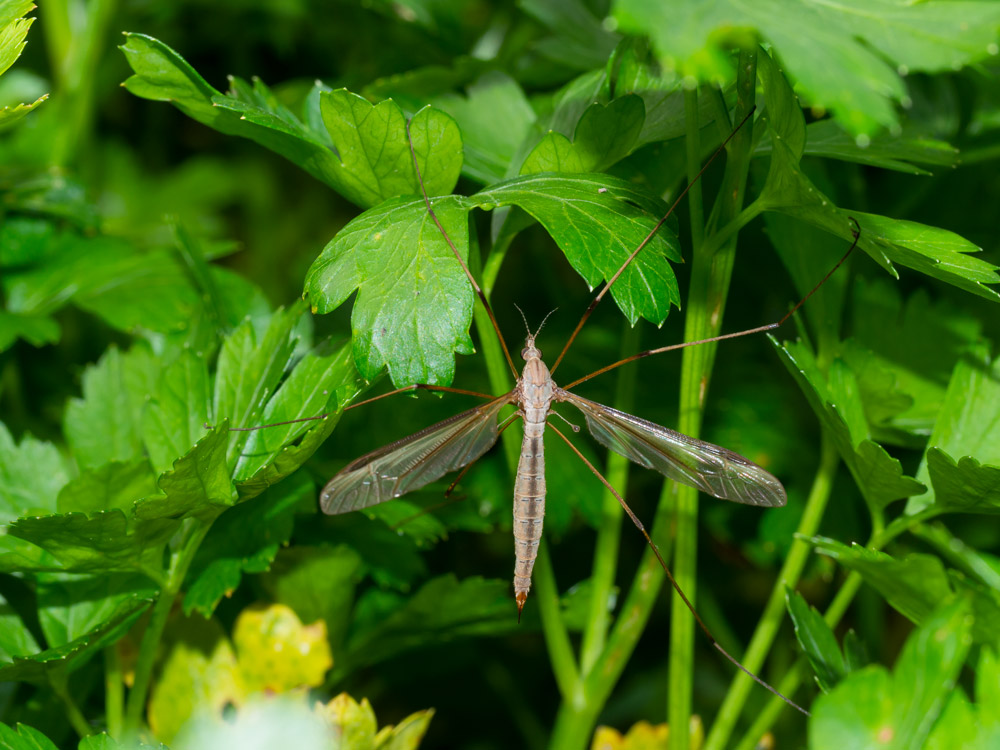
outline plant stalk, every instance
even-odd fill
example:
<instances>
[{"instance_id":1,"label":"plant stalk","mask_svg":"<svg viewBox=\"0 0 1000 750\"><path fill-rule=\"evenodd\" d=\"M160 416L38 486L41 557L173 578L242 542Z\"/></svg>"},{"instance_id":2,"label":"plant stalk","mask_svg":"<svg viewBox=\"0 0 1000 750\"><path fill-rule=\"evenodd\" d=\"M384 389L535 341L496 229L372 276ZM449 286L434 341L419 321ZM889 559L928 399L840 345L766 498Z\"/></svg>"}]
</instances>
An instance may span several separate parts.
<instances>
[{"instance_id":1,"label":"plant stalk","mask_svg":"<svg viewBox=\"0 0 1000 750\"><path fill-rule=\"evenodd\" d=\"M49 682L53 691L63 704L66 717L76 733L82 738L95 734L93 729L74 700L68 689L68 675L61 669L50 671Z\"/></svg>"},{"instance_id":2,"label":"plant stalk","mask_svg":"<svg viewBox=\"0 0 1000 750\"><path fill-rule=\"evenodd\" d=\"M623 511L617 499L606 488L602 497L601 522L597 530L591 580L592 592L580 654L581 670L586 674L591 670L605 646L611 617L610 603L616 575ZM614 407L627 412L632 412L638 371L637 367L626 367L619 370L614 401ZM628 479L629 460L617 453L609 451L604 476L624 495ZM623 319L621 345L618 358L622 359L639 350L640 329Z\"/></svg>"},{"instance_id":3,"label":"plant stalk","mask_svg":"<svg viewBox=\"0 0 1000 750\"><path fill-rule=\"evenodd\" d=\"M839 454L825 430L821 437L820 459L806 506L788 555L775 583L768 601L742 661L745 667L755 673L760 671L785 615L785 591L796 587L812 548L803 537L815 536L831 494L833 480L839 465ZM734 727L742 712L749 692L756 685L744 672L737 672L704 745L704 750L721 750L726 747Z\"/></svg>"},{"instance_id":4,"label":"plant stalk","mask_svg":"<svg viewBox=\"0 0 1000 750\"><path fill-rule=\"evenodd\" d=\"M694 248L685 330L685 341L714 337L719 334L735 257L736 235L710 255L703 246ZM689 725L692 708L694 625L693 617L675 591L672 601L668 690L668 721L670 728L670 745L673 750L687 750L690 742ZM684 349L681 373L679 431L695 438L699 435L716 348L714 343ZM697 490L680 485L676 491L675 523L674 578L693 604L696 600ZM752 122L748 122L730 143L723 183L711 222L712 226L725 225L739 214L743 204L752 138ZM739 122L750 112L754 104L756 73L756 50L741 50L737 81L737 103L734 121ZM686 111L689 118L693 115L689 107Z\"/></svg>"},{"instance_id":5,"label":"plant stalk","mask_svg":"<svg viewBox=\"0 0 1000 750\"><path fill-rule=\"evenodd\" d=\"M124 704L125 700L124 685L120 656L117 649L117 644L112 644L104 649L105 677L105 718L108 734L115 739L121 739L124 721Z\"/></svg>"},{"instance_id":6,"label":"plant stalk","mask_svg":"<svg viewBox=\"0 0 1000 750\"><path fill-rule=\"evenodd\" d=\"M159 595L142 638L136 665L134 681L126 701L123 735L128 739L135 739L140 728L150 686L156 656L165 626L177 595L181 589L186 574L200 545L211 526L211 522L203 522L192 519L179 548L171 553L171 560L166 582Z\"/></svg>"}]
</instances>

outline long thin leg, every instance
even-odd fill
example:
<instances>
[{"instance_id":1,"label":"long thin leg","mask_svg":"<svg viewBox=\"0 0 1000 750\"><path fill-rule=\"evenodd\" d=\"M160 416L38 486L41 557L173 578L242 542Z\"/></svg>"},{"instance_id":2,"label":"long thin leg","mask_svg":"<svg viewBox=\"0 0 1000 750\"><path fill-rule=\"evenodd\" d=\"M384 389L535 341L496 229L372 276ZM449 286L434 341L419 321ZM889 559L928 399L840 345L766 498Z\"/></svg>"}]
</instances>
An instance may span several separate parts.
<instances>
[{"instance_id":1,"label":"long thin leg","mask_svg":"<svg viewBox=\"0 0 1000 750\"><path fill-rule=\"evenodd\" d=\"M756 107L753 107L706 162L700 171L685 187L671 205L666 213L608 281L591 302L564 346L550 371L553 375L581 329L593 311L620 276L636 257L652 239L662 226L672 214L679 203L741 128L754 112Z\"/></svg>"},{"instance_id":2,"label":"long thin leg","mask_svg":"<svg viewBox=\"0 0 1000 750\"><path fill-rule=\"evenodd\" d=\"M490 400L495 399L493 395L467 390L427 384L412 384L350 405L345 407L343 411L352 409L398 394L415 390L427 390L462 394ZM267 428L310 421L318 421L326 418L330 415L326 413L319 415L249 427L231 427L228 431L254 431ZM212 429L211 425L205 424L206 429Z\"/></svg>"},{"instance_id":3,"label":"long thin leg","mask_svg":"<svg viewBox=\"0 0 1000 750\"><path fill-rule=\"evenodd\" d=\"M433 209L425 188L409 129L409 120L406 124L408 141L414 166L427 211L454 254L483 305L489 317L498 337L507 362L516 380L519 373L513 361L492 309L484 293L471 273L466 263L459 253L453 241L447 233Z\"/></svg>"},{"instance_id":4,"label":"long thin leg","mask_svg":"<svg viewBox=\"0 0 1000 750\"><path fill-rule=\"evenodd\" d=\"M725 658L763 687L808 717L810 713L791 700L746 668L719 644L684 593L676 582L657 547L653 542L644 526L615 488L608 481L575 446L568 438L552 425L548 424L548 428L553 430L616 498L637 529L641 532L659 562L672 586L691 612L700 628L711 643Z\"/></svg>"},{"instance_id":5,"label":"long thin leg","mask_svg":"<svg viewBox=\"0 0 1000 750\"><path fill-rule=\"evenodd\" d=\"M419 512L405 518L390 527L392 530L396 530L418 518L428 513L435 512L457 501L462 498L451 498L451 494L470 469L479 461L478 457L477 459L463 467L454 480L444 492L444 499L440 502L432 506L423 509ZM515 413L506 419L498 428L498 436L502 434L514 421L522 416L520 413Z\"/></svg>"},{"instance_id":6,"label":"long thin leg","mask_svg":"<svg viewBox=\"0 0 1000 750\"><path fill-rule=\"evenodd\" d=\"M854 239L844 256L833 266L818 284L778 321L766 325L709 338L662 347L638 353L597 370L564 386L563 390L568 390L579 384L630 362L656 354L683 348L745 336L768 331L778 328L797 312L804 303L831 277L847 259L856 247L860 237L860 228L857 221L852 217L848 217L854 224L852 231Z\"/></svg>"}]
</instances>

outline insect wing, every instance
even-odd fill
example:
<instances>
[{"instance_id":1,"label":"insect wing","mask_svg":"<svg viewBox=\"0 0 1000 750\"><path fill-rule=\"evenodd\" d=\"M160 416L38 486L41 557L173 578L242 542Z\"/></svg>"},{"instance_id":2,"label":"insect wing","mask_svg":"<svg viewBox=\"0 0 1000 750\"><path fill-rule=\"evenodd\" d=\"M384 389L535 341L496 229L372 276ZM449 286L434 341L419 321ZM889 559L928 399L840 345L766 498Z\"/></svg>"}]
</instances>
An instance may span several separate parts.
<instances>
[{"instance_id":1,"label":"insect wing","mask_svg":"<svg viewBox=\"0 0 1000 750\"><path fill-rule=\"evenodd\" d=\"M498 438L497 417L501 408L511 401L505 396L454 416L357 459L344 468L327 483L320 496L322 510L328 514L338 514L369 507L397 497L426 485L480 457L495 444Z\"/></svg>"},{"instance_id":2,"label":"insect wing","mask_svg":"<svg viewBox=\"0 0 1000 750\"><path fill-rule=\"evenodd\" d=\"M642 466L655 470L667 477L719 498L755 506L776 507L786 505L785 489L775 477L751 461L727 449L689 437L680 433L560 389L557 397L574 405L584 414L589 429L596 440L611 450Z\"/></svg>"}]
</instances>

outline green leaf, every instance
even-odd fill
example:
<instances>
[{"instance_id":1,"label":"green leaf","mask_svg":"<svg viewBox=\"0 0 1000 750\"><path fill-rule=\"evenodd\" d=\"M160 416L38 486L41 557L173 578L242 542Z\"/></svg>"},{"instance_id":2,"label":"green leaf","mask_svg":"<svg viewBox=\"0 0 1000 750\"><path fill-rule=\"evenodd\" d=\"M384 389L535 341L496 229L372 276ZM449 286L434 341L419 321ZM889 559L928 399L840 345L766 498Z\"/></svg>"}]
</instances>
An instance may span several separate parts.
<instances>
[{"instance_id":1,"label":"green leaf","mask_svg":"<svg viewBox=\"0 0 1000 750\"><path fill-rule=\"evenodd\" d=\"M25 15L35 7L33 0L0 0L0 26L4 26Z\"/></svg>"},{"instance_id":2,"label":"green leaf","mask_svg":"<svg viewBox=\"0 0 1000 750\"><path fill-rule=\"evenodd\" d=\"M484 75L467 89L467 95L447 94L431 98L431 104L452 116L460 128L464 149L463 173L468 177L483 184L491 184L509 176L517 151L531 130L536 115L519 84L508 76L498 71L491 71Z\"/></svg>"},{"instance_id":3,"label":"green leaf","mask_svg":"<svg viewBox=\"0 0 1000 750\"><path fill-rule=\"evenodd\" d=\"M197 553L188 574L184 604L185 615L196 611L209 618L223 597L231 594L238 587L244 573L260 573L268 570L280 546L289 542L294 524L294 514L306 502L311 509L315 501L314 484L303 477L299 482L292 480L260 496L229 509L216 520Z\"/></svg>"},{"instance_id":4,"label":"green leaf","mask_svg":"<svg viewBox=\"0 0 1000 750\"><path fill-rule=\"evenodd\" d=\"M832 630L815 608L811 607L800 594L786 588L786 605L794 624L796 636L812 667L817 682L824 693L828 693L849 672Z\"/></svg>"},{"instance_id":5,"label":"green leaf","mask_svg":"<svg viewBox=\"0 0 1000 750\"><path fill-rule=\"evenodd\" d=\"M666 205L620 179L602 175L534 175L515 178L489 187L466 200L485 211L496 206L517 205L540 222L560 247L573 267L592 289L612 276L646 237L666 211ZM681 261L679 244L672 230L661 228L611 288L611 295L632 324L641 316L658 325L663 322L672 304L679 306L680 298L676 280L668 260Z\"/></svg>"},{"instance_id":6,"label":"green leaf","mask_svg":"<svg viewBox=\"0 0 1000 750\"><path fill-rule=\"evenodd\" d=\"M871 139L871 143L861 146L833 120L822 120L808 125L806 129L807 137L804 155L830 158L913 174L928 175L932 173L916 165L954 167L958 161L960 151L942 140L919 136L881 134ZM764 150L763 142L757 149L757 154Z\"/></svg>"},{"instance_id":7,"label":"green leaf","mask_svg":"<svg viewBox=\"0 0 1000 750\"><path fill-rule=\"evenodd\" d=\"M142 438L156 472L161 473L169 468L175 459L186 454L205 434L210 399L209 378L207 364L202 354L185 347L173 362L164 369L155 398L147 405L142 418Z\"/></svg>"},{"instance_id":8,"label":"green leaf","mask_svg":"<svg viewBox=\"0 0 1000 750\"><path fill-rule=\"evenodd\" d=\"M893 261L992 301L1000 301L1000 293L984 285L998 283L997 266L969 255L982 249L951 231L917 223L859 212L851 212L863 228L859 246L875 258L878 252Z\"/></svg>"},{"instance_id":9,"label":"green leaf","mask_svg":"<svg viewBox=\"0 0 1000 750\"><path fill-rule=\"evenodd\" d=\"M70 671L82 665L101 650L122 637L151 603L150 599L136 596L122 598L114 609L92 630L63 645L45 650L27 657L15 657L10 663L0 663L0 681L26 681L35 682L45 680L50 671Z\"/></svg>"},{"instance_id":10,"label":"green leaf","mask_svg":"<svg viewBox=\"0 0 1000 750\"><path fill-rule=\"evenodd\" d=\"M976 643L991 643L995 641L995 624L1000 613L1000 601L996 593L949 574L939 558L924 554L913 554L897 559L881 552L868 550L855 544L848 547L836 541L822 537L814 537L810 541L820 553L830 556L846 568L857 572L886 599L888 603L916 624L923 625L933 610L943 601L953 596L956 590L969 594L977 617L972 632Z\"/></svg>"},{"instance_id":11,"label":"green leaf","mask_svg":"<svg viewBox=\"0 0 1000 750\"><path fill-rule=\"evenodd\" d=\"M262 424L278 424L273 427L252 431L247 439L233 475L242 496L264 479L266 468L271 467L270 484L285 476L307 460L319 443L335 426L342 408L357 394L359 385L350 346L345 344L330 354L307 353L297 364L267 404L261 417ZM327 419L291 424L280 423L325 415ZM280 460L282 470L276 474L273 470ZM291 447L292 442L302 439L298 446Z\"/></svg>"},{"instance_id":12,"label":"green leaf","mask_svg":"<svg viewBox=\"0 0 1000 750\"><path fill-rule=\"evenodd\" d=\"M454 376L454 353L472 353L468 332L472 313L472 290L451 249L426 210L422 200L400 199L387 201L353 220L330 242L311 267L306 280L306 292L315 312L328 313L359 289L352 317L355 359L363 377L370 380L385 366L397 388L414 383L448 384ZM466 199L452 196L435 200L435 211L464 261L468 256L468 228L464 213L474 207L490 210L498 206L518 205L542 223L591 288L612 276L649 233L667 207L620 179L599 175L534 175L507 180ZM632 323L642 316L659 324L664 320L671 304L680 304L677 283L667 259L681 259L674 233L661 229L615 284L611 293Z\"/></svg>"},{"instance_id":13,"label":"green leaf","mask_svg":"<svg viewBox=\"0 0 1000 750\"><path fill-rule=\"evenodd\" d=\"M930 479L930 491L910 500L905 511L910 515L932 507L944 512L996 512L1000 496L1000 452L992 435L1000 415L1000 386L996 380L1000 369L1000 357L991 362L983 347L977 347L956 363L918 477Z\"/></svg>"},{"instance_id":14,"label":"green leaf","mask_svg":"<svg viewBox=\"0 0 1000 750\"><path fill-rule=\"evenodd\" d=\"M0 722L0 745L6 750L58 750L57 746L38 730L24 724L18 723L16 730Z\"/></svg>"},{"instance_id":15,"label":"green leaf","mask_svg":"<svg viewBox=\"0 0 1000 750\"><path fill-rule=\"evenodd\" d=\"M363 378L372 381L385 366L397 388L414 383L449 384L454 376L454 353L471 354L473 349L468 333L472 318L473 292L459 264L427 211L422 199L395 199L384 202L349 222L325 248L308 272L304 291L315 313L331 312L358 289L351 320L355 361ZM468 225L464 209L456 196L435 200L435 212L465 261L468 257Z\"/></svg>"},{"instance_id":16,"label":"green leaf","mask_svg":"<svg viewBox=\"0 0 1000 750\"><path fill-rule=\"evenodd\" d=\"M519 6L549 30L552 34L534 42L535 49L544 56L560 64L574 69L585 70L604 65L620 37L607 29L600 18L581 0L554 2L547 0L525 0Z\"/></svg>"},{"instance_id":17,"label":"green leaf","mask_svg":"<svg viewBox=\"0 0 1000 750\"><path fill-rule=\"evenodd\" d=\"M962 599L948 601L939 608L908 638L891 676L883 666L873 666L849 675L830 693L819 698L814 705L809 727L809 746L811 750L823 750L827 748L866 747L921 748L955 687L955 683L971 644L969 633L971 625L968 603Z\"/></svg>"},{"instance_id":18,"label":"green leaf","mask_svg":"<svg viewBox=\"0 0 1000 750\"><path fill-rule=\"evenodd\" d=\"M109 572L158 571L162 569L163 546L180 526L179 521L163 518L137 523L130 523L125 514L118 509L90 514L78 513L21 518L8 527L8 534L32 543L50 553L65 570L78 572L101 571Z\"/></svg>"},{"instance_id":19,"label":"green leaf","mask_svg":"<svg viewBox=\"0 0 1000 750\"><path fill-rule=\"evenodd\" d=\"M60 334L60 328L57 322L48 316L38 315L24 315L0 311L0 352L10 348L18 339L22 339L37 347L58 342ZM2 124L2 112L0 112L0 124Z\"/></svg>"},{"instance_id":20,"label":"green leaf","mask_svg":"<svg viewBox=\"0 0 1000 750\"><path fill-rule=\"evenodd\" d=\"M259 341L250 321L245 321L224 342L219 356L214 386L213 418L217 424L226 418L233 427L253 427L263 424L261 417L266 402L281 378L295 348L294 327L302 313L302 306L297 304L286 310L279 310L274 313L266 330ZM230 469L235 468L251 433L244 431L230 431L227 462Z\"/></svg>"},{"instance_id":21,"label":"green leaf","mask_svg":"<svg viewBox=\"0 0 1000 750\"><path fill-rule=\"evenodd\" d=\"M387 732L388 727L383 727L379 734L382 740L378 745L378 750L415 750L424 736L434 715L434 709L430 709L423 711L417 712L405 718Z\"/></svg>"},{"instance_id":22,"label":"green leaf","mask_svg":"<svg viewBox=\"0 0 1000 750\"><path fill-rule=\"evenodd\" d=\"M984 347L980 346L968 352L955 364L934 430L928 443L953 456L975 456L985 463L1000 465L1000 446L995 439L995 428L1000 416L1000 357L991 361Z\"/></svg>"},{"instance_id":23,"label":"green leaf","mask_svg":"<svg viewBox=\"0 0 1000 750\"><path fill-rule=\"evenodd\" d=\"M604 171L628 155L635 146L644 124L645 110L643 100L637 95L629 94L614 100L607 105L595 102L585 111L577 124L572 142L560 133L551 131L538 143L525 160L520 169L522 175L544 172L577 172Z\"/></svg>"},{"instance_id":24,"label":"green leaf","mask_svg":"<svg viewBox=\"0 0 1000 750\"><path fill-rule=\"evenodd\" d=\"M113 346L108 349L97 364L86 368L83 377L83 399L71 399L67 406L64 421L64 429L75 458L82 468L98 467L112 461L129 462L142 454L141 431L142 411L158 375L157 364L147 348L137 345L124 354Z\"/></svg>"},{"instance_id":25,"label":"green leaf","mask_svg":"<svg viewBox=\"0 0 1000 750\"><path fill-rule=\"evenodd\" d=\"M15 657L30 655L40 650L35 638L18 613L4 597L0 595L0 662L9 662Z\"/></svg>"},{"instance_id":26,"label":"green leaf","mask_svg":"<svg viewBox=\"0 0 1000 750\"><path fill-rule=\"evenodd\" d=\"M349 547L339 545L335 547L296 546L280 551L271 567L259 580L271 599L291 607L305 624L322 619L326 624L329 639L336 655L345 636L353 605L356 585L360 579L361 557Z\"/></svg>"},{"instance_id":27,"label":"green leaf","mask_svg":"<svg viewBox=\"0 0 1000 750\"><path fill-rule=\"evenodd\" d=\"M365 99L344 89L320 93L320 108L324 122L345 168L345 178L350 180L356 193L364 197L363 207L371 207L388 199L408 195L419 195L421 191L414 167L404 114L395 102L386 99L374 106ZM409 130L426 191L430 196L450 194L456 183L462 167L462 140L458 127L452 118L439 110L426 106L414 116Z\"/></svg>"},{"instance_id":28,"label":"green leaf","mask_svg":"<svg viewBox=\"0 0 1000 750\"><path fill-rule=\"evenodd\" d=\"M893 501L922 493L926 488L914 479L903 475L899 461L893 458L879 445L868 438L862 406L853 375L844 363L835 364L830 370L837 373L836 386L833 390L827 379L820 371L814 356L805 344L796 342L778 346L779 355L799 385L823 425L829 432L838 450L851 472L868 505L879 512Z\"/></svg>"},{"instance_id":29,"label":"green leaf","mask_svg":"<svg viewBox=\"0 0 1000 750\"><path fill-rule=\"evenodd\" d=\"M3 15L0 19L0 75L6 72L22 53L26 43L26 38L28 31L35 19L28 19L20 18L35 7L33 3L18 2L9 4L3 11Z\"/></svg>"},{"instance_id":30,"label":"green leaf","mask_svg":"<svg viewBox=\"0 0 1000 750\"><path fill-rule=\"evenodd\" d=\"M64 462L55 446L37 440L29 435L23 437L20 444L16 444L6 427L0 422L0 523L5 524L22 515L34 512L41 513L54 512L57 507L57 495L68 479Z\"/></svg>"},{"instance_id":31,"label":"green leaf","mask_svg":"<svg viewBox=\"0 0 1000 750\"><path fill-rule=\"evenodd\" d=\"M98 575L94 576L60 573L41 574L38 579L37 590L39 621L49 647L60 647L86 636L90 632L101 628L115 613L141 602L151 602L157 591L143 576L129 575Z\"/></svg>"},{"instance_id":32,"label":"green leaf","mask_svg":"<svg viewBox=\"0 0 1000 750\"><path fill-rule=\"evenodd\" d=\"M278 106L265 86L258 81L252 90L237 79L233 79L233 90L226 96L208 85L192 67L172 49L158 40L140 34L126 33L127 41L121 48L135 74L125 81L124 86L132 93L143 98L170 102L188 116L225 134L245 137L283 156L358 205L365 205L365 196L357 192L336 155L328 146L326 134L319 134L302 124L283 107Z\"/></svg>"},{"instance_id":33,"label":"green leaf","mask_svg":"<svg viewBox=\"0 0 1000 750\"><path fill-rule=\"evenodd\" d=\"M516 628L516 618L508 583L473 577L460 582L452 574L430 580L401 606L391 613L359 611L344 656L335 666L334 674L340 676L361 667L376 664L399 653L438 641L449 641L455 638L504 632Z\"/></svg>"},{"instance_id":34,"label":"green leaf","mask_svg":"<svg viewBox=\"0 0 1000 750\"><path fill-rule=\"evenodd\" d=\"M839 343L838 352L856 374L867 418L874 436L908 447L923 448L937 420L948 413L941 411L947 385L957 360L981 335L982 322L975 317L958 311L945 303L932 304L926 292L919 290L903 302L896 286L885 280L866 282L858 277L853 288L852 330L856 338ZM926 476L918 471L918 479L926 480Z\"/></svg>"},{"instance_id":35,"label":"green leaf","mask_svg":"<svg viewBox=\"0 0 1000 750\"><path fill-rule=\"evenodd\" d=\"M188 453L174 462L173 469L162 475L157 482L163 495L150 497L135 506L134 516L138 521L167 519L178 520L192 516L206 522L212 520L235 502L236 495L226 464L226 450L230 434L226 421L209 433Z\"/></svg>"},{"instance_id":36,"label":"green leaf","mask_svg":"<svg viewBox=\"0 0 1000 750\"><path fill-rule=\"evenodd\" d=\"M861 229L858 245L889 272L897 275L892 263L896 262L990 300L1000 300L1000 293L986 286L1000 282L994 265L969 255L981 251L977 246L952 232L923 224L838 208L811 183L799 169L798 162L782 141L776 141L772 154L772 163L767 182L756 203L764 210L781 211L849 241L853 241L851 217L858 221Z\"/></svg>"},{"instance_id":37,"label":"green leaf","mask_svg":"<svg viewBox=\"0 0 1000 750\"><path fill-rule=\"evenodd\" d=\"M644 33L652 30L653 43L665 68L700 81L730 81L734 71L730 51L733 47L750 46L760 37L771 44L811 106L832 109L844 128L855 134L874 132L879 127L893 128L898 121L893 104L903 103L906 92L900 72L937 72L956 69L988 58L996 41L1000 10L989 3L934 0L915 4L902 4L888 0L852 0L832 5L803 0L788 2L772 0L747 4L724 0L706 5L695 0L670 6L648 0L617 0L613 13L622 31Z\"/></svg>"},{"instance_id":38,"label":"green leaf","mask_svg":"<svg viewBox=\"0 0 1000 750\"><path fill-rule=\"evenodd\" d=\"M118 509L128 514L140 499L157 493L156 477L145 457L127 462L112 462L96 469L86 470L63 487L58 496L57 505L59 513L81 512L88 513L95 511Z\"/></svg>"},{"instance_id":39,"label":"green leaf","mask_svg":"<svg viewBox=\"0 0 1000 750\"><path fill-rule=\"evenodd\" d=\"M937 447L927 451L927 468L934 494L934 507L944 512L1000 513L1000 467L981 464L976 458L969 456L962 457L957 462Z\"/></svg>"}]
</instances>

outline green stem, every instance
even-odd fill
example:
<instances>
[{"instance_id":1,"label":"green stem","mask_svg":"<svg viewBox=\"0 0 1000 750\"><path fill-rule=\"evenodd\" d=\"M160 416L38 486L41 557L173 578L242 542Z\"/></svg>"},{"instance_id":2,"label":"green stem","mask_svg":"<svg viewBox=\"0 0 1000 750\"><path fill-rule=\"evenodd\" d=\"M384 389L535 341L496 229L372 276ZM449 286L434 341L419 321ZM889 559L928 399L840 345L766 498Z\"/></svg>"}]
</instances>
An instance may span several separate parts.
<instances>
[{"instance_id":1,"label":"green stem","mask_svg":"<svg viewBox=\"0 0 1000 750\"><path fill-rule=\"evenodd\" d=\"M93 122L94 98L97 69L106 46L104 42L109 24L117 8L118 0L90 0L85 4L68 0L52 0L44 4L46 39L50 60L57 85L57 97L52 104L61 110L60 126L55 132L49 158L53 167L63 167L82 151ZM73 24L76 18L83 18L83 24Z\"/></svg>"},{"instance_id":2,"label":"green stem","mask_svg":"<svg viewBox=\"0 0 1000 750\"><path fill-rule=\"evenodd\" d=\"M693 252L697 253L703 244L705 231L702 184L698 176L701 170L701 153L700 130L698 119L698 92L695 87L684 92L686 136L685 140L686 158L686 167L689 178L688 205Z\"/></svg>"},{"instance_id":3,"label":"green stem","mask_svg":"<svg viewBox=\"0 0 1000 750\"><path fill-rule=\"evenodd\" d=\"M738 750L752 750L761 736L768 731L786 705L781 699L772 696L764 710L760 712L755 720L736 746ZM825 614L824 619L831 628L835 628L843 617L863 581L859 573L850 573ZM879 550L908 529L927 520L930 515L921 513L905 518L897 519L885 529L875 528L865 547L872 550ZM808 664L804 657L799 659L778 685L778 691L791 698L800 685L803 678L808 673Z\"/></svg>"},{"instance_id":4,"label":"green stem","mask_svg":"<svg viewBox=\"0 0 1000 750\"><path fill-rule=\"evenodd\" d=\"M191 519L178 548L171 553L171 561L166 582L159 595L142 638L136 665L133 686L128 695L126 703L124 729L123 735L127 738L135 738L140 727L152 676L156 656L166 623L177 595L182 587L184 579L197 550L211 526L211 522L202 522Z\"/></svg>"},{"instance_id":5,"label":"green stem","mask_svg":"<svg viewBox=\"0 0 1000 750\"><path fill-rule=\"evenodd\" d=\"M547 543L543 537L540 543L538 553L533 572L534 598L539 608L543 631L550 660L563 702L579 702L578 690L580 681L572 646L568 633L562 621L558 591Z\"/></svg>"},{"instance_id":6,"label":"green stem","mask_svg":"<svg viewBox=\"0 0 1000 750\"><path fill-rule=\"evenodd\" d=\"M611 616L609 604L617 570L617 561L620 542L623 511L618 501L612 493L605 489L602 499L601 520L597 533L591 579L592 590L587 620L584 631L580 659L582 672L588 673L596 662L605 645ZM632 409L638 371L637 367L626 367L619 370L614 401L614 407L629 413ZM615 452L609 452L604 474L610 484L624 494L626 488L629 460ZM618 357L622 359L639 350L640 329L623 320L621 345Z\"/></svg>"},{"instance_id":7,"label":"green stem","mask_svg":"<svg viewBox=\"0 0 1000 750\"><path fill-rule=\"evenodd\" d=\"M49 675L49 681L53 691L63 704L66 716L71 726L81 738L91 735L95 732L73 699L68 689L68 677L63 670L53 670Z\"/></svg>"},{"instance_id":8,"label":"green stem","mask_svg":"<svg viewBox=\"0 0 1000 750\"><path fill-rule=\"evenodd\" d=\"M812 548L806 538L814 536L818 528L831 494L832 484L839 462L839 454L825 431L822 437L819 464L804 512L799 524L796 537L773 588L765 609L743 658L743 666L755 673L759 672L782 623L785 615L785 591L796 587ZM745 704L747 696L755 683L744 672L737 672L704 746L704 750L721 750L727 746L732 732Z\"/></svg>"},{"instance_id":9,"label":"green stem","mask_svg":"<svg viewBox=\"0 0 1000 750\"><path fill-rule=\"evenodd\" d=\"M684 339L688 341L718 336L732 273L736 245L735 236L711 255L696 246L693 259ZM668 700L668 721L670 728L670 745L673 750L685 750L690 746L689 725L692 701L694 626L693 617L676 591L672 600ZM700 433L703 412L714 359L715 344L684 348L681 373L679 431L696 438ZM681 485L677 490L675 525L674 578L693 604L696 599L697 513L697 490ZM726 224L739 214L743 203L752 137L752 123L748 122L730 143L723 184L713 217L713 226ZM745 50L740 53L735 121L740 122L754 104L756 59L755 50Z\"/></svg>"},{"instance_id":10,"label":"green stem","mask_svg":"<svg viewBox=\"0 0 1000 750\"><path fill-rule=\"evenodd\" d=\"M754 750L759 740L771 727L778 716L788 706L779 698L773 695L737 745L737 750ZM862 582L861 575L852 572L847 578L823 618L831 628L835 628L840 621L857 592ZM777 686L778 691L787 696L792 697L798 688L809 667L806 659L802 656Z\"/></svg>"},{"instance_id":11,"label":"green stem","mask_svg":"<svg viewBox=\"0 0 1000 750\"><path fill-rule=\"evenodd\" d=\"M105 715L108 734L117 739L122 737L124 713L124 683L120 658L116 643L104 648L105 676Z\"/></svg>"},{"instance_id":12,"label":"green stem","mask_svg":"<svg viewBox=\"0 0 1000 750\"><path fill-rule=\"evenodd\" d=\"M597 661L585 675L582 693L586 702L582 704L563 702L560 707L550 743L550 750L578 750L586 746L598 717L627 663L645 627L665 577L664 572L652 550L647 548L636 572L607 642ZM651 539L665 558L669 558L672 539L671 530L671 503L660 502L652 524Z\"/></svg>"}]
</instances>

